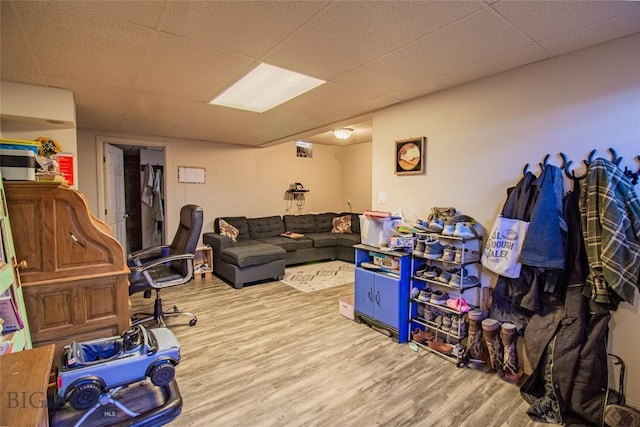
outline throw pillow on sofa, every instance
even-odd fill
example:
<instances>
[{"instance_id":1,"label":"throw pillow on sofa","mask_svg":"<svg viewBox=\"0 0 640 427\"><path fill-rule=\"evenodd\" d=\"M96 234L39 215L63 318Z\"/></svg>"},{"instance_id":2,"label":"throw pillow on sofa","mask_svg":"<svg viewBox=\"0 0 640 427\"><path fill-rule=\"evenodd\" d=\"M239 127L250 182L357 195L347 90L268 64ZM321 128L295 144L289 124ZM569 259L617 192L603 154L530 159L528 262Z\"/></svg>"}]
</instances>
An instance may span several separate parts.
<instances>
[{"instance_id":1,"label":"throw pillow on sofa","mask_svg":"<svg viewBox=\"0 0 640 427\"><path fill-rule=\"evenodd\" d=\"M223 219L219 219L220 234L223 236L231 238L234 243L236 243L239 232L239 230L224 220Z\"/></svg>"},{"instance_id":2,"label":"throw pillow on sofa","mask_svg":"<svg viewBox=\"0 0 640 427\"><path fill-rule=\"evenodd\" d=\"M333 233L351 233L351 216L342 216L340 217L335 217L333 220L333 229L330 231Z\"/></svg>"}]
</instances>

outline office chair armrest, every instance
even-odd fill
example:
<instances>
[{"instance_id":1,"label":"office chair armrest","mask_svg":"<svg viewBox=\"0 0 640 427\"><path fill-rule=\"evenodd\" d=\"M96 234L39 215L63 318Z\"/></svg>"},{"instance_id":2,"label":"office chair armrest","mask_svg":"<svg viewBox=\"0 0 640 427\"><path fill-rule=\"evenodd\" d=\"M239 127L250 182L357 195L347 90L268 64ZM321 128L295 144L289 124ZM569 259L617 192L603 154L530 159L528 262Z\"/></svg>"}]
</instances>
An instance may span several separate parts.
<instances>
[{"instance_id":1,"label":"office chair armrest","mask_svg":"<svg viewBox=\"0 0 640 427\"><path fill-rule=\"evenodd\" d=\"M167 245L159 245L145 248L135 251L128 255L128 260L134 260L143 258L156 257L160 256L162 248L163 249L171 247Z\"/></svg>"},{"instance_id":2,"label":"office chair armrest","mask_svg":"<svg viewBox=\"0 0 640 427\"><path fill-rule=\"evenodd\" d=\"M166 257L151 260L139 266L132 267L135 271L139 272L143 272L149 269L158 265L177 260L194 259L196 254L177 254Z\"/></svg>"}]
</instances>

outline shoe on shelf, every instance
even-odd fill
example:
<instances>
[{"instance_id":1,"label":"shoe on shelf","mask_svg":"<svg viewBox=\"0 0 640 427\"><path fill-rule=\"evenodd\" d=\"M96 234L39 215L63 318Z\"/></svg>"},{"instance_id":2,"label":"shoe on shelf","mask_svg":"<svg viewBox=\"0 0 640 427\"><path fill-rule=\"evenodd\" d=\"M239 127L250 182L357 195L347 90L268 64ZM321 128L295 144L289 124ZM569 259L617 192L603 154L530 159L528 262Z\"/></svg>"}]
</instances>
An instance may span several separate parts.
<instances>
[{"instance_id":1,"label":"shoe on shelf","mask_svg":"<svg viewBox=\"0 0 640 427\"><path fill-rule=\"evenodd\" d=\"M413 298L417 298L420 292L420 289L416 287L412 287L411 290L411 297Z\"/></svg>"},{"instance_id":2,"label":"shoe on shelf","mask_svg":"<svg viewBox=\"0 0 640 427\"><path fill-rule=\"evenodd\" d=\"M456 335L460 338L464 337L465 336L467 331L466 328L466 322L459 319L458 316L453 316L452 320L451 331L454 335Z\"/></svg>"},{"instance_id":3,"label":"shoe on shelf","mask_svg":"<svg viewBox=\"0 0 640 427\"><path fill-rule=\"evenodd\" d=\"M446 305L446 302L449 297L447 293L439 290L437 290L432 292L431 297L429 301L431 304L442 305Z\"/></svg>"},{"instance_id":4,"label":"shoe on shelf","mask_svg":"<svg viewBox=\"0 0 640 427\"><path fill-rule=\"evenodd\" d=\"M451 281L452 274L456 272L456 270L454 269L448 271L443 269L441 273L438 277L438 281L442 282L443 283L449 283L450 279Z\"/></svg>"},{"instance_id":5,"label":"shoe on shelf","mask_svg":"<svg viewBox=\"0 0 640 427\"><path fill-rule=\"evenodd\" d=\"M464 250L457 248L455 251L454 259L453 262L459 264L476 262L480 260L481 256L480 252L474 250L464 249Z\"/></svg>"},{"instance_id":6,"label":"shoe on shelf","mask_svg":"<svg viewBox=\"0 0 640 427\"><path fill-rule=\"evenodd\" d=\"M442 273L442 269L436 266L431 266L431 268L426 268L428 269L424 272L423 277L429 279L435 279Z\"/></svg>"},{"instance_id":7,"label":"shoe on shelf","mask_svg":"<svg viewBox=\"0 0 640 427\"><path fill-rule=\"evenodd\" d=\"M428 231L428 222L420 219L419 220L418 218L414 224L414 228L415 228L422 231Z\"/></svg>"},{"instance_id":8,"label":"shoe on shelf","mask_svg":"<svg viewBox=\"0 0 640 427\"><path fill-rule=\"evenodd\" d=\"M455 226L455 224L451 223L452 224L446 223L445 223L443 228L442 235L447 236L454 236Z\"/></svg>"},{"instance_id":9,"label":"shoe on shelf","mask_svg":"<svg viewBox=\"0 0 640 427\"><path fill-rule=\"evenodd\" d=\"M458 343L454 345L452 350L451 353L454 356L458 358L462 358L464 354L464 350L465 351L461 344Z\"/></svg>"},{"instance_id":10,"label":"shoe on shelf","mask_svg":"<svg viewBox=\"0 0 640 427\"><path fill-rule=\"evenodd\" d=\"M455 224L454 230L452 235L458 237L463 238L467 238L480 237L481 234L479 232L476 228L476 224L469 222L460 222Z\"/></svg>"},{"instance_id":11,"label":"shoe on shelf","mask_svg":"<svg viewBox=\"0 0 640 427\"><path fill-rule=\"evenodd\" d=\"M451 344L443 342L432 340L433 341L429 341L428 345L431 349L444 354L450 354L453 350L454 346Z\"/></svg>"},{"instance_id":12,"label":"shoe on shelf","mask_svg":"<svg viewBox=\"0 0 640 427\"><path fill-rule=\"evenodd\" d=\"M423 238L419 238L416 240L416 244L413 251L413 255L417 257L423 257L424 255L425 243L425 239Z\"/></svg>"},{"instance_id":13,"label":"shoe on shelf","mask_svg":"<svg viewBox=\"0 0 640 427\"><path fill-rule=\"evenodd\" d=\"M423 257L429 259L437 259L441 258L443 253L444 247L438 239L429 238L425 242L424 254Z\"/></svg>"},{"instance_id":14,"label":"shoe on shelf","mask_svg":"<svg viewBox=\"0 0 640 427\"><path fill-rule=\"evenodd\" d=\"M456 250L456 248L452 246L446 246L443 250L442 259L443 261L448 262L454 262Z\"/></svg>"},{"instance_id":15,"label":"shoe on shelf","mask_svg":"<svg viewBox=\"0 0 640 427\"><path fill-rule=\"evenodd\" d=\"M452 324L452 320L450 317L444 316L446 317L443 317L442 327L441 327L443 331L447 332L451 331Z\"/></svg>"},{"instance_id":16,"label":"shoe on shelf","mask_svg":"<svg viewBox=\"0 0 640 427\"><path fill-rule=\"evenodd\" d=\"M438 218L433 218L428 224L428 228L427 226L428 231L430 231L436 233L441 233L443 230L444 226L444 222L442 219Z\"/></svg>"},{"instance_id":17,"label":"shoe on shelf","mask_svg":"<svg viewBox=\"0 0 640 427\"><path fill-rule=\"evenodd\" d=\"M448 299L446 303L447 307L458 311L462 313L467 313L470 309L466 301L461 297L457 297L459 298L452 299Z\"/></svg>"},{"instance_id":18,"label":"shoe on shelf","mask_svg":"<svg viewBox=\"0 0 640 427\"><path fill-rule=\"evenodd\" d=\"M468 274L467 270L464 268L456 268L452 270L451 271L452 274L449 282L449 285L454 286L459 286L461 282L462 277L466 277Z\"/></svg>"},{"instance_id":19,"label":"shoe on shelf","mask_svg":"<svg viewBox=\"0 0 640 427\"><path fill-rule=\"evenodd\" d=\"M472 275L468 275L463 277L461 279L459 275L457 275L453 274L451 279L449 283L452 286L458 286L462 285L464 287L470 286L474 286L479 284L479 280L478 277Z\"/></svg>"},{"instance_id":20,"label":"shoe on shelf","mask_svg":"<svg viewBox=\"0 0 640 427\"><path fill-rule=\"evenodd\" d=\"M424 317L425 310L425 306L421 304L417 304L416 310L417 312L418 317L424 318L425 316Z\"/></svg>"},{"instance_id":21,"label":"shoe on shelf","mask_svg":"<svg viewBox=\"0 0 640 427\"><path fill-rule=\"evenodd\" d=\"M425 291L427 290L422 290L420 291L418 296L418 300L428 302L430 301L432 295L429 288L429 292Z\"/></svg>"}]
</instances>

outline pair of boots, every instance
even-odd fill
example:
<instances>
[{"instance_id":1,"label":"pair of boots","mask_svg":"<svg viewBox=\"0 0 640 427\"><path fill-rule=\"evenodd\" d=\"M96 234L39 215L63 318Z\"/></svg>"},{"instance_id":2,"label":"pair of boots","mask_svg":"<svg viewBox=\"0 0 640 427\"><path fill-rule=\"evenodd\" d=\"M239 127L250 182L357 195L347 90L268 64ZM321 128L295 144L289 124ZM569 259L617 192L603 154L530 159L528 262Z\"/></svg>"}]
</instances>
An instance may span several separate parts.
<instances>
[{"instance_id":1,"label":"pair of boots","mask_svg":"<svg viewBox=\"0 0 640 427\"><path fill-rule=\"evenodd\" d=\"M492 369L496 371L509 381L516 382L519 377L519 364L516 344L517 340L517 334L515 325L508 323L501 323L495 319L485 318L484 312L477 310L473 310L468 313L469 325L469 334L467 344L467 353L472 359L481 360L485 360L486 356L484 351L483 342L487 348L489 362Z\"/></svg>"}]
</instances>

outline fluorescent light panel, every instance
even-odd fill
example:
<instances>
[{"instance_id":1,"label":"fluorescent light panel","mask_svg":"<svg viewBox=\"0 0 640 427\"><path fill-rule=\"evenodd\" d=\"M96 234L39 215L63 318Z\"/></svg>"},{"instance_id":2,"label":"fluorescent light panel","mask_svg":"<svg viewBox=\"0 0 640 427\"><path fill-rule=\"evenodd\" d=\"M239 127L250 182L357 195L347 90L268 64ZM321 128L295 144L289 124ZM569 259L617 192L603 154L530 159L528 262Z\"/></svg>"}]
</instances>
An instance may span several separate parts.
<instances>
[{"instance_id":1,"label":"fluorescent light panel","mask_svg":"<svg viewBox=\"0 0 640 427\"><path fill-rule=\"evenodd\" d=\"M325 81L287 70L264 63L257 67L210 102L210 104L218 105L261 113L300 95L326 82Z\"/></svg>"}]
</instances>

